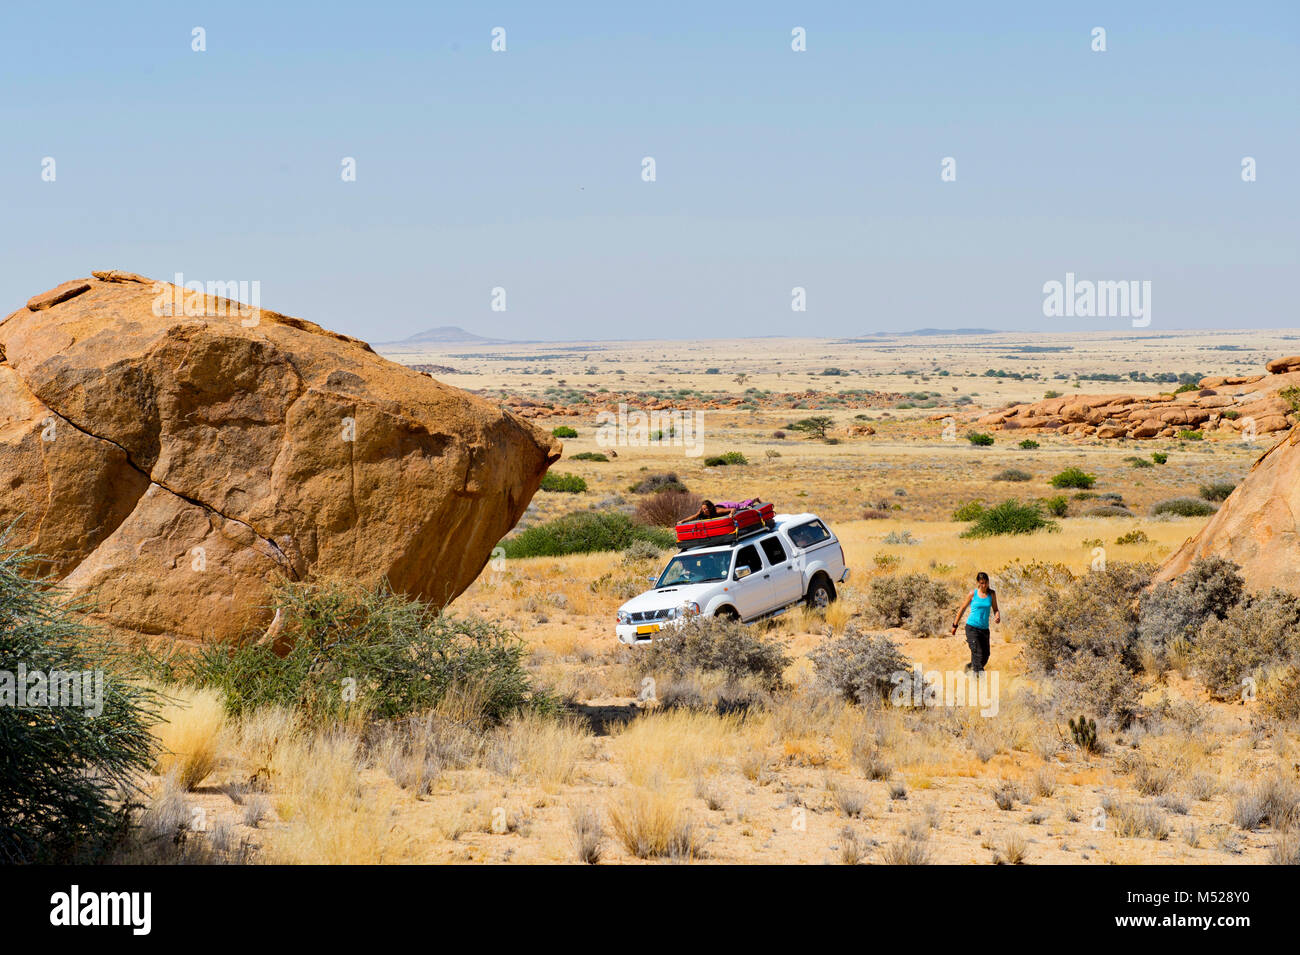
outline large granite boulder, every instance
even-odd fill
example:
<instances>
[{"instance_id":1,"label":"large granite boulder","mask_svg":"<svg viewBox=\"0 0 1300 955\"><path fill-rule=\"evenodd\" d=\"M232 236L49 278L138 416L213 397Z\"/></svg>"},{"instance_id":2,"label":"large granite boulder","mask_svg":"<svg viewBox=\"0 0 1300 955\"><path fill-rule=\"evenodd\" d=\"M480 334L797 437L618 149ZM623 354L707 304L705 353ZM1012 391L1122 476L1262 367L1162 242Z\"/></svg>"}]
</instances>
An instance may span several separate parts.
<instances>
[{"instance_id":1,"label":"large granite boulder","mask_svg":"<svg viewBox=\"0 0 1300 955\"><path fill-rule=\"evenodd\" d=\"M561 448L554 439L509 411L374 354L366 343L294 318L119 272L98 272L38 296L0 322L0 528L13 523L9 542L29 545L73 594L93 597L98 619L118 631L192 641L227 640L267 623L267 585L281 577L338 576L375 584L385 577L397 591L444 605L478 576L497 543L518 520Z\"/></svg>"},{"instance_id":2,"label":"large granite boulder","mask_svg":"<svg viewBox=\"0 0 1300 955\"><path fill-rule=\"evenodd\" d=\"M1299 425L1259 458L1247 476L1199 533L1185 542L1159 569L1155 580L1168 580L1185 572L1196 558L1215 555L1229 559L1241 565L1248 589L1256 591L1277 587L1300 594L1300 429Z\"/></svg>"}]
</instances>

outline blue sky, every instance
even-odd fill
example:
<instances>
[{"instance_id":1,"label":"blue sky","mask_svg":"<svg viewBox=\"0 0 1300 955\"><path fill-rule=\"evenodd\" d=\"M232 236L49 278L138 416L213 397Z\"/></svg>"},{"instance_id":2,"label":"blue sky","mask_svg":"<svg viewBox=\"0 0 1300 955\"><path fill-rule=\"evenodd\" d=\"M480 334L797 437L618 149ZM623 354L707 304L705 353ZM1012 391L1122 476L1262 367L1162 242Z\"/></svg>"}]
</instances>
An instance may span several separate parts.
<instances>
[{"instance_id":1,"label":"blue sky","mask_svg":"<svg viewBox=\"0 0 1300 955\"><path fill-rule=\"evenodd\" d=\"M204 280L259 280L263 305L379 342L444 324L499 338L557 339L861 333L922 327L981 327L1046 331L1126 328L1127 318L1044 318L1042 284L1071 272L1085 279L1152 281L1151 329L1296 327L1300 238L1300 4L1276 3L484 3L222 3L7 4L0 39L0 209L0 315L56 283L103 267ZM807 312L791 312L792 287L807 288ZM1256 158L1258 181L1241 181L1242 157ZM507 52L491 52L491 29L505 27ZM357 181L341 181L342 157L356 157ZM956 158L957 181L940 181L940 161ZM807 52L791 51L793 27L807 29ZM641 180L642 157L655 157L657 181ZM506 312L490 309L492 288L506 288ZM1106 28L1107 52L1089 48L1096 26ZM206 29L206 52L191 51L193 27ZM56 181L41 181L43 158L55 158Z\"/></svg>"}]
</instances>

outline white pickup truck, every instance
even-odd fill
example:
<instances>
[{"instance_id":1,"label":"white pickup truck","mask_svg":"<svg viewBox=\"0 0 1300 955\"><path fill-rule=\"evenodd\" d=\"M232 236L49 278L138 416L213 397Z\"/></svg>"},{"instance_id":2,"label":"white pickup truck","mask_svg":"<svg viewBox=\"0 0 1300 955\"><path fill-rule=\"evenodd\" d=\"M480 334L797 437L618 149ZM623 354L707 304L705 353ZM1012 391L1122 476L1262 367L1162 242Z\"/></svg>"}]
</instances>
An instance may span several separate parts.
<instances>
[{"instance_id":1,"label":"white pickup truck","mask_svg":"<svg viewBox=\"0 0 1300 955\"><path fill-rule=\"evenodd\" d=\"M835 585L850 577L840 543L823 520L810 513L775 516L774 525L727 543L689 547L676 554L654 581L654 588L626 602L618 609L616 630L619 641L628 645L648 641L664 627L696 615L728 617L748 622L779 613L802 601L813 607L824 607L837 598Z\"/></svg>"}]
</instances>

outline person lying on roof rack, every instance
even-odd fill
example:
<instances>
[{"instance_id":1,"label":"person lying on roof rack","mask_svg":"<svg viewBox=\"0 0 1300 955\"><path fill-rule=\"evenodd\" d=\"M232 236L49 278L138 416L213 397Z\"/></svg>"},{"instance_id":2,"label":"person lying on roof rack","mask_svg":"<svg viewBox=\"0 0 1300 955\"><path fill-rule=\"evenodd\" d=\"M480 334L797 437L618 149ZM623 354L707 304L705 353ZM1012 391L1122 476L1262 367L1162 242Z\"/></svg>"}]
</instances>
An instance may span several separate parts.
<instances>
[{"instance_id":1,"label":"person lying on roof rack","mask_svg":"<svg viewBox=\"0 0 1300 955\"><path fill-rule=\"evenodd\" d=\"M696 513L685 519L684 523L690 521L711 519L728 516L740 510L762 502L758 497L741 502L723 502L716 504L706 499Z\"/></svg>"}]
</instances>

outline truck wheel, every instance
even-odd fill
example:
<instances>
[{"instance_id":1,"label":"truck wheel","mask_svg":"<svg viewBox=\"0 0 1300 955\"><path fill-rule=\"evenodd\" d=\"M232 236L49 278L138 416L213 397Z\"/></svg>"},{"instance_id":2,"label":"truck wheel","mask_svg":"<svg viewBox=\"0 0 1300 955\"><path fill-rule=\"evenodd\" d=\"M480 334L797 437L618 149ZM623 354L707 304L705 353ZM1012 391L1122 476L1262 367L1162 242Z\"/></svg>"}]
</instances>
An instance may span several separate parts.
<instances>
[{"instance_id":1,"label":"truck wheel","mask_svg":"<svg viewBox=\"0 0 1300 955\"><path fill-rule=\"evenodd\" d=\"M807 606L814 609L824 609L836 599L835 591L829 580L823 575L818 575L810 586L805 598Z\"/></svg>"},{"instance_id":2,"label":"truck wheel","mask_svg":"<svg viewBox=\"0 0 1300 955\"><path fill-rule=\"evenodd\" d=\"M738 612L733 607L725 606L720 608L715 612L714 616L721 619L731 621L739 620Z\"/></svg>"}]
</instances>

